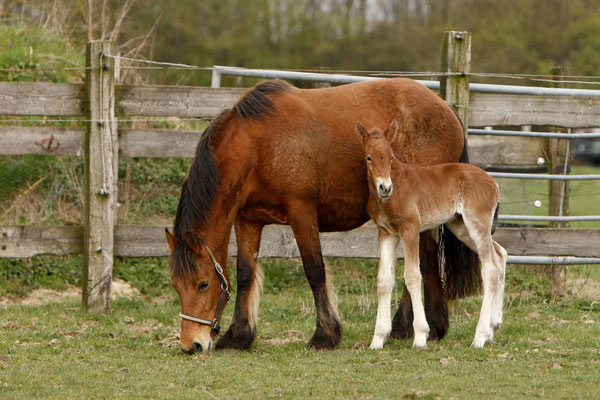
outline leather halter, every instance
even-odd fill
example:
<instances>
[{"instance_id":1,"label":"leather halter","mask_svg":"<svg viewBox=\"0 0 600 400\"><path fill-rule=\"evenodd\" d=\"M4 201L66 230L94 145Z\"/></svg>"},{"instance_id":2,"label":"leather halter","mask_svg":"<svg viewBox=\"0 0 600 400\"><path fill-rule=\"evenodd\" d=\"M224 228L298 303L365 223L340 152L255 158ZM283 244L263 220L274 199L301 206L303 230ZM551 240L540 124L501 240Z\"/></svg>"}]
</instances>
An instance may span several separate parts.
<instances>
[{"instance_id":1,"label":"leather halter","mask_svg":"<svg viewBox=\"0 0 600 400\"><path fill-rule=\"evenodd\" d=\"M219 334L220 330L220 319L225 300L229 300L231 294L229 289L229 285L224 275L223 270L219 263L216 260L206 243L202 238L198 237L199 241L203 244L216 271L221 285L221 294L215 315L215 316L212 320L180 312L179 315L182 319L198 323L203 325L207 325L211 327L215 334Z\"/></svg>"}]
</instances>

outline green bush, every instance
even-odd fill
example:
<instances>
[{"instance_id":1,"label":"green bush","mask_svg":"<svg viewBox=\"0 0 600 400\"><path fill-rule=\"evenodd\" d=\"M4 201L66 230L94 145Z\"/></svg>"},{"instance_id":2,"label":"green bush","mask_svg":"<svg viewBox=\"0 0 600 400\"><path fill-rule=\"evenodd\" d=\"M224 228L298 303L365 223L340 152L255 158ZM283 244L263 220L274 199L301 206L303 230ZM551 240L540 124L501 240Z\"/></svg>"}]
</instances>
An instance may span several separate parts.
<instances>
[{"instance_id":1,"label":"green bush","mask_svg":"<svg viewBox=\"0 0 600 400\"><path fill-rule=\"evenodd\" d=\"M82 70L64 70L64 68L74 68L83 67L85 63L83 51L76 51L70 47L64 38L49 33L33 25L0 25L0 69L14 69L18 71L0 71L0 81L17 82L43 81L50 82L72 82L81 81L84 74ZM49 68L63 68L54 70Z\"/></svg>"}]
</instances>

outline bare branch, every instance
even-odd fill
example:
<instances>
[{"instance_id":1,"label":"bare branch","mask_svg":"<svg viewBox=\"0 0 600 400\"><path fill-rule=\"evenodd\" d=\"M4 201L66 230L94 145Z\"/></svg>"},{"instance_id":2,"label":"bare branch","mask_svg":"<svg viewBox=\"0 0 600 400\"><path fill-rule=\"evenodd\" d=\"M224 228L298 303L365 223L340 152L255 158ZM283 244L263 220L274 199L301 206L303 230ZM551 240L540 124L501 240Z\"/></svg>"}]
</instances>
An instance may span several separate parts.
<instances>
[{"instance_id":1,"label":"bare branch","mask_svg":"<svg viewBox=\"0 0 600 400\"><path fill-rule=\"evenodd\" d=\"M121 26L125 18L136 1L137 0L127 0L121 9L110 36L109 40L114 41L119 36Z\"/></svg>"},{"instance_id":2,"label":"bare branch","mask_svg":"<svg viewBox=\"0 0 600 400\"><path fill-rule=\"evenodd\" d=\"M106 30L108 22L107 21L106 16L107 0L103 0L101 15L101 41L104 41L106 36Z\"/></svg>"},{"instance_id":3,"label":"bare branch","mask_svg":"<svg viewBox=\"0 0 600 400\"><path fill-rule=\"evenodd\" d=\"M92 27L92 23L93 17L92 19L93 13L93 9L92 0L88 0L88 11L87 15L88 29L88 41L92 41L93 40Z\"/></svg>"}]
</instances>

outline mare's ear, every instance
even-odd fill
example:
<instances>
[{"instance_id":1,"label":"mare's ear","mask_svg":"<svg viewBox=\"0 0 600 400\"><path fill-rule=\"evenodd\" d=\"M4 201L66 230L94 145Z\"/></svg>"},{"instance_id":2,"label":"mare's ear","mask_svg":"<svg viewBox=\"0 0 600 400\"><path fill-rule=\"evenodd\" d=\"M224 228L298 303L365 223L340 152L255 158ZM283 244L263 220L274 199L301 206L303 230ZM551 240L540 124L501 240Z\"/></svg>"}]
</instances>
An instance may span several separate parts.
<instances>
[{"instance_id":1,"label":"mare's ear","mask_svg":"<svg viewBox=\"0 0 600 400\"><path fill-rule=\"evenodd\" d=\"M168 229L165 228L165 233L168 245L171 252L174 250L178 242L178 241L177 237L171 234Z\"/></svg>"},{"instance_id":2,"label":"mare's ear","mask_svg":"<svg viewBox=\"0 0 600 400\"><path fill-rule=\"evenodd\" d=\"M362 138L363 144L366 143L367 139L368 139L369 135L368 131L366 129L359 120L357 120L355 125L355 129L356 131L360 136Z\"/></svg>"},{"instance_id":3,"label":"mare's ear","mask_svg":"<svg viewBox=\"0 0 600 400\"><path fill-rule=\"evenodd\" d=\"M391 144L396 140L399 138L400 129L399 124L397 119L394 119L391 123L387 130L384 133L384 135L387 139L390 144Z\"/></svg>"},{"instance_id":4,"label":"mare's ear","mask_svg":"<svg viewBox=\"0 0 600 400\"><path fill-rule=\"evenodd\" d=\"M195 233L191 231L187 231L186 236L186 243L189 248L195 253L193 254L199 255L202 253L203 243L201 239Z\"/></svg>"}]
</instances>

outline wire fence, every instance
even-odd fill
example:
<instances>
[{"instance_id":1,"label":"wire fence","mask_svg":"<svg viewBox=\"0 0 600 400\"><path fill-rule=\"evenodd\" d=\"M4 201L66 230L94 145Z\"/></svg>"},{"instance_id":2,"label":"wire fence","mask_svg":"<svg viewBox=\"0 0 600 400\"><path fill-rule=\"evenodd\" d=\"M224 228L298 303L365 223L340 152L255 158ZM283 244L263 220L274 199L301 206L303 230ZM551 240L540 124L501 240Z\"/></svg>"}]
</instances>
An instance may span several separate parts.
<instances>
[{"instance_id":1,"label":"wire fence","mask_svg":"<svg viewBox=\"0 0 600 400\"><path fill-rule=\"evenodd\" d=\"M294 74L316 74L320 75L317 79L325 79L322 75L329 75L330 82L335 82L339 75L350 77L364 77L379 78L400 77L417 78L415 77L429 78L452 77L457 76L474 78L523 80L542 83L556 83L556 76L547 74L526 74L491 72L447 72L425 71L418 72L412 71L391 71L383 70L375 71L369 70L337 69L317 69L303 68L299 69L283 68L262 69L258 68L242 68L219 66L203 66L181 63L159 61L108 54L103 54L104 57L126 62L132 65L120 65L118 69L145 70L164 70L168 69L179 70L189 70L218 72L220 74L240 74L247 73L251 76L258 76L266 71L270 74L275 73L285 74L289 73ZM16 73L52 71L86 71L90 67L77 66L75 67L44 67L0 68L0 72L9 72ZM560 80L561 84L572 85L584 85L596 86L600 85L600 76L588 75L563 75ZM474 85L471 90L478 91L485 91L485 86ZM303 79L297 76L291 79Z\"/></svg>"},{"instance_id":2,"label":"wire fence","mask_svg":"<svg viewBox=\"0 0 600 400\"><path fill-rule=\"evenodd\" d=\"M0 176L0 224L35 224L60 225L81 224L82 192L82 159L75 157L55 157L52 163L40 163L44 156L1 157ZM118 223L126 224L171 223L176 209L180 186L187 173L189 161L185 159L148 160L144 159L122 158L119 165L118 190ZM171 69L212 71L213 87L220 87L221 75L230 75L343 83L376 79L387 77L434 78L464 76L494 79L515 79L541 83L554 82L551 75L485 73L456 73L434 72L284 69L255 69L214 66L202 66L147 60L103 54L102 57L117 59L128 65L120 65L119 69L141 69L164 70ZM533 179L538 181L517 185L502 183L503 193L511 199L502 203L509 208L508 213L500 215L500 220L532 222L589 222L600 221L599 215L558 216L531 215L537 211L546 212L549 201L547 180L579 181L600 179L598 174L568 175L564 174L531 174L496 172L489 173L499 179ZM471 84L471 90L498 93L542 94L574 96L600 97L600 90L542 88L536 87ZM476 135L532 137L562 139L600 139L600 133L566 133L469 129L469 134ZM30 118L0 117L0 124L36 125L55 124L75 125L100 122L81 118ZM173 118L143 118L121 117L115 120L121 127L135 124L173 124ZM584 85L600 85L600 76L563 76L561 83ZM52 70L87 71L87 67L65 67L58 68L0 69L0 72L20 73ZM192 124L209 118L178 118L178 122ZM419 81L432 89L439 89L439 81ZM571 197L587 198L593 194L572 194ZM532 109L525 111L535 113L539 111Z\"/></svg>"}]
</instances>

